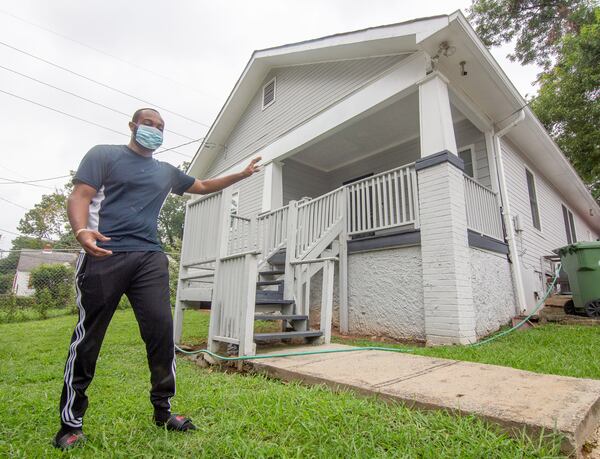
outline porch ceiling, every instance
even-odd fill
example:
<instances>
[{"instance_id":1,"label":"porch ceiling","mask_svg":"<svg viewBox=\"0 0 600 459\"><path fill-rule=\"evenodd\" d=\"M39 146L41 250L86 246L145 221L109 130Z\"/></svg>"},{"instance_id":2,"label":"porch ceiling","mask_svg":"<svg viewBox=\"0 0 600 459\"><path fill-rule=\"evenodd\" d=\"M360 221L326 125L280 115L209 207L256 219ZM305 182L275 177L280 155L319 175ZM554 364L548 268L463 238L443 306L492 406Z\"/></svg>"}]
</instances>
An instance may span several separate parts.
<instances>
[{"instance_id":1,"label":"porch ceiling","mask_svg":"<svg viewBox=\"0 0 600 459\"><path fill-rule=\"evenodd\" d=\"M413 139L418 138L419 134L419 115L418 92L414 92L402 99L366 117L360 119L318 142L311 145L293 156L294 160L325 172L329 172L351 162L379 153ZM454 122L458 122L466 117L452 106L452 114Z\"/></svg>"}]
</instances>

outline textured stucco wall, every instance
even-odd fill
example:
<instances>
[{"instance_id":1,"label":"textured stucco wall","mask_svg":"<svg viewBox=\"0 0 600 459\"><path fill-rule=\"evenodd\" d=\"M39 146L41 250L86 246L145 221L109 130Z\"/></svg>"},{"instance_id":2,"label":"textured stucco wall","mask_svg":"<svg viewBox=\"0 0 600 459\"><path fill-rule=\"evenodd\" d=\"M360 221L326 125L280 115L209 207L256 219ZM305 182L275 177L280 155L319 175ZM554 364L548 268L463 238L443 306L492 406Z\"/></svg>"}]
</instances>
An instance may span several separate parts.
<instances>
[{"instance_id":1,"label":"textured stucco wall","mask_svg":"<svg viewBox=\"0 0 600 459\"><path fill-rule=\"evenodd\" d=\"M507 323L515 314L515 300L509 264L506 256L478 249L471 248L470 253L472 269L472 275L473 297L476 315L476 333L479 338L499 329L503 325Z\"/></svg>"},{"instance_id":2,"label":"textured stucco wall","mask_svg":"<svg viewBox=\"0 0 600 459\"><path fill-rule=\"evenodd\" d=\"M349 325L351 334L370 336L388 337L398 339L425 340L422 273L420 246L357 253L349 255ZM311 325L316 325L319 321L319 314L321 295L321 274L314 276L311 285ZM339 324L338 273L336 268L335 280L336 284L334 295L334 312L333 316L334 326Z\"/></svg>"}]
</instances>

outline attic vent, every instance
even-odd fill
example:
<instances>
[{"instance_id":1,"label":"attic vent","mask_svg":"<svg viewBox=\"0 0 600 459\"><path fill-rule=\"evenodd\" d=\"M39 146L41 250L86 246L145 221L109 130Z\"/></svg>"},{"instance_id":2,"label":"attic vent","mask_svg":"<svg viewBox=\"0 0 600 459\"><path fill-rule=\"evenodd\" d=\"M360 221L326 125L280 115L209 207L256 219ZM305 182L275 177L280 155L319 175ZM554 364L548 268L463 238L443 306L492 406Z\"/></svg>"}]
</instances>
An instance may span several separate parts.
<instances>
[{"instance_id":1,"label":"attic vent","mask_svg":"<svg viewBox=\"0 0 600 459\"><path fill-rule=\"evenodd\" d=\"M269 106L274 103L275 99L276 87L276 81L274 77L273 79L263 86L263 99L262 108L263 110Z\"/></svg>"}]
</instances>

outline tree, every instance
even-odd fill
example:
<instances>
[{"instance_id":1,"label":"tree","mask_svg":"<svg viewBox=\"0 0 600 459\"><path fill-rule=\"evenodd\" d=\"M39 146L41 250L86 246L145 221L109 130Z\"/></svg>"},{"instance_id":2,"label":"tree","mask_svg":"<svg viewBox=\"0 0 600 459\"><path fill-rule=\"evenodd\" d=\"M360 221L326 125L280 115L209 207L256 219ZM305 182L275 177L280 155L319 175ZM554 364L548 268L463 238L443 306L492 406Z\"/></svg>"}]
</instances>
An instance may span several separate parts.
<instances>
[{"instance_id":1,"label":"tree","mask_svg":"<svg viewBox=\"0 0 600 459\"><path fill-rule=\"evenodd\" d=\"M595 198L600 200L600 8L595 8L594 23L582 26L579 34L566 35L562 43L557 64L541 76L539 94L532 104L532 108L585 181L588 183Z\"/></svg>"},{"instance_id":2,"label":"tree","mask_svg":"<svg viewBox=\"0 0 600 459\"><path fill-rule=\"evenodd\" d=\"M469 15L479 35L488 46L495 46L515 40L515 52L508 57L525 65L534 62L543 66L545 70L537 77L540 84L539 95L530 102L533 110L591 190L596 199L600 200L600 105L600 49L599 10L596 0L473 0Z\"/></svg>"},{"instance_id":3,"label":"tree","mask_svg":"<svg viewBox=\"0 0 600 459\"><path fill-rule=\"evenodd\" d=\"M28 211L21 220L17 228L20 233L40 239L59 239L65 235L70 229L68 222L66 208L67 194L65 190L58 190L51 194L43 195L41 201Z\"/></svg>"},{"instance_id":4,"label":"tree","mask_svg":"<svg viewBox=\"0 0 600 459\"><path fill-rule=\"evenodd\" d=\"M188 198L184 196L180 196L169 194L162 208L158 218L158 228L159 238L162 245L167 251L177 251L180 249L183 236L183 229L185 217L185 206ZM186 170L190 164L187 161L178 166L180 170Z\"/></svg>"},{"instance_id":5,"label":"tree","mask_svg":"<svg viewBox=\"0 0 600 459\"><path fill-rule=\"evenodd\" d=\"M160 242L166 250L172 250L179 245L183 237L183 228L185 217L185 206L188 199L187 197L170 194L167 198L162 208L158 218L158 230Z\"/></svg>"},{"instance_id":6,"label":"tree","mask_svg":"<svg viewBox=\"0 0 600 459\"><path fill-rule=\"evenodd\" d=\"M594 0L473 0L469 13L469 18L475 26L476 31L487 46L498 46L507 42L515 41L515 47L514 54L509 55L510 60L515 60L523 64L536 63L548 69L552 66L553 60L560 52L562 38L568 34L578 34L581 27L593 21Z\"/></svg>"}]
</instances>

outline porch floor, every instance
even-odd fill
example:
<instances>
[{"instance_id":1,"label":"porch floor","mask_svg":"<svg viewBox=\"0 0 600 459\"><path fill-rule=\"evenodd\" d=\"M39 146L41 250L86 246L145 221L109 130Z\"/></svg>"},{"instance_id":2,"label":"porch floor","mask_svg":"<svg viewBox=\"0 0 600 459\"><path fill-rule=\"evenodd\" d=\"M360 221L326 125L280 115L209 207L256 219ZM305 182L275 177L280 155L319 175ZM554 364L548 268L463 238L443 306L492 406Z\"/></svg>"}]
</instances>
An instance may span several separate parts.
<instances>
[{"instance_id":1,"label":"porch floor","mask_svg":"<svg viewBox=\"0 0 600 459\"><path fill-rule=\"evenodd\" d=\"M497 425L508 433L518 435L525 429L531 435L539 434L542 429L546 432L558 431L564 437L562 447L564 453L580 452L583 445L600 423L600 381L535 373L506 367L383 351L358 351L277 358L251 361L255 369L284 380L298 380L310 384L324 384L335 389L350 389L365 395L375 395L391 401L397 401L418 409L444 409L477 416ZM323 346L302 346L263 350L260 354L351 348L351 346L334 344Z\"/></svg>"}]
</instances>

